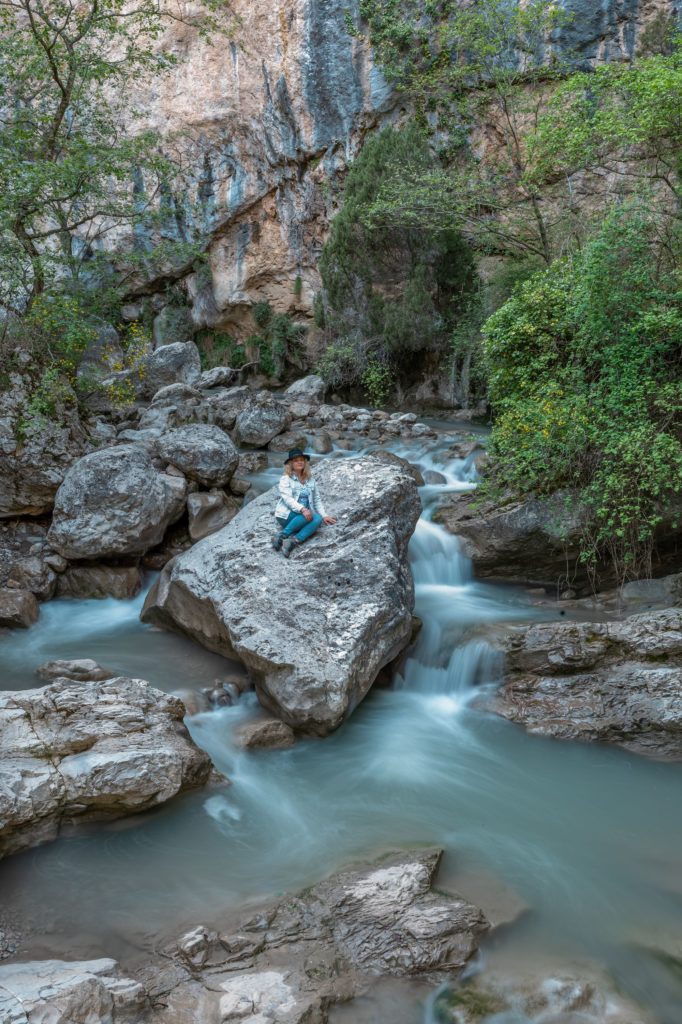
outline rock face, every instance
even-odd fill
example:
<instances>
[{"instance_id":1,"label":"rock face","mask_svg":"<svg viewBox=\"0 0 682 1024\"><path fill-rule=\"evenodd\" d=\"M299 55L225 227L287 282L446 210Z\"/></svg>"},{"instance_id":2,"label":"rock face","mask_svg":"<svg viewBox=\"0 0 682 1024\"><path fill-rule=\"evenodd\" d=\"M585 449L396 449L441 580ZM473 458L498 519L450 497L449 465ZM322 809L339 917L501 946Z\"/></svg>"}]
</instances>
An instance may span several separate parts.
<instances>
[{"instance_id":1,"label":"rock face","mask_svg":"<svg viewBox=\"0 0 682 1024\"><path fill-rule=\"evenodd\" d=\"M523 725L530 732L566 739L610 742L642 754L676 760L682 760L682 608L632 615L617 623L546 623L512 634L507 643L509 677L500 691L484 700L486 708Z\"/></svg>"},{"instance_id":2,"label":"rock face","mask_svg":"<svg viewBox=\"0 0 682 1024\"><path fill-rule=\"evenodd\" d=\"M68 472L57 494L53 522L48 534L49 543L64 557L70 559L92 559L141 554L160 542L168 525L176 520L183 511L186 489L185 479L160 473L156 470L148 453L144 448L132 445L121 445L93 453L77 461Z\"/></svg>"},{"instance_id":3,"label":"rock face","mask_svg":"<svg viewBox=\"0 0 682 1024\"><path fill-rule=\"evenodd\" d=\"M10 374L8 389L0 391L0 519L20 515L40 515L51 510L55 494L73 460L87 450L87 440L78 419L74 394L70 403L57 409L55 416L61 418L61 423L31 421L27 409L30 391L28 382L19 374Z\"/></svg>"},{"instance_id":4,"label":"rock face","mask_svg":"<svg viewBox=\"0 0 682 1024\"><path fill-rule=\"evenodd\" d=\"M160 438L156 445L156 449L160 457L177 468L188 478L208 487L222 486L228 483L239 463L239 454L228 434L219 427L206 424L194 424L172 430Z\"/></svg>"},{"instance_id":5,"label":"rock face","mask_svg":"<svg viewBox=\"0 0 682 1024\"><path fill-rule=\"evenodd\" d=\"M198 541L223 528L236 515L239 510L241 503L236 497L226 495L223 491L216 489L209 492L200 492L189 495L187 503L189 535L193 541Z\"/></svg>"},{"instance_id":6,"label":"rock face","mask_svg":"<svg viewBox=\"0 0 682 1024\"><path fill-rule=\"evenodd\" d=\"M59 576L57 584L57 596L84 599L113 597L119 599L133 598L142 587L142 574L137 566L112 566L101 564L84 563L70 566Z\"/></svg>"},{"instance_id":7,"label":"rock face","mask_svg":"<svg viewBox=\"0 0 682 1024\"><path fill-rule=\"evenodd\" d=\"M182 790L206 782L210 771L210 759L193 745L181 723L186 711L182 703L139 680L118 677L101 682L78 682L62 678L40 689L1 693L0 698L0 856L56 838L62 823L135 813L163 803Z\"/></svg>"},{"instance_id":8,"label":"rock face","mask_svg":"<svg viewBox=\"0 0 682 1024\"><path fill-rule=\"evenodd\" d=\"M454 976L469 962L490 927L482 912L463 898L431 891L441 851L421 851L388 857L366 868L344 871L301 895L288 897L245 918L237 929L215 930L199 925L164 950L164 956L138 966L132 977L122 976L114 960L67 963L53 960L0 966L0 1013L4 1022L41 1021L51 1024L220 1024L324 1024L330 1007L361 993L374 974Z\"/></svg>"},{"instance_id":9,"label":"rock face","mask_svg":"<svg viewBox=\"0 0 682 1024\"><path fill-rule=\"evenodd\" d=\"M269 546L274 529L275 488L248 504L227 527L201 542L167 566L146 600L142 620L182 631L214 651L242 659L253 675L260 701L291 726L323 735L336 727L367 693L379 670L404 648L410 638L414 588L407 560L407 545L421 511L416 485L401 459L384 460L370 456L326 462L316 474L326 507L340 518L336 527L325 527L287 561Z\"/></svg>"}]
</instances>

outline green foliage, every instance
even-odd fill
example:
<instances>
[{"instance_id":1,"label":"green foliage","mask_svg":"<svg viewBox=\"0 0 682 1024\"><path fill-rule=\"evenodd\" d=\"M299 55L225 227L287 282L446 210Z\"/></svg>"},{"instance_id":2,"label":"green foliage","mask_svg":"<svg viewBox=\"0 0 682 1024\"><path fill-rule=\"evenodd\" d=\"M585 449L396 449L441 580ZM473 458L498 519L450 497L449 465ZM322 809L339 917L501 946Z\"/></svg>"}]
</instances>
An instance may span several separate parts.
<instances>
[{"instance_id":1,"label":"green foliage","mask_svg":"<svg viewBox=\"0 0 682 1024\"><path fill-rule=\"evenodd\" d=\"M387 366L375 361L369 361L362 377L362 384L372 405L380 406L385 404L393 391L395 384L394 376L392 370Z\"/></svg>"},{"instance_id":2,"label":"green foliage","mask_svg":"<svg viewBox=\"0 0 682 1024\"><path fill-rule=\"evenodd\" d=\"M398 132L389 128L369 140L352 166L347 180L343 207L335 219L319 265L324 289L315 306L316 323L325 329L326 348L317 369L333 387L362 382L368 369L378 367L386 368L382 394L390 382L409 372L414 361L425 353L447 352L450 328L464 305L475 278L470 250L457 231L423 231L418 227L387 226L367 223L366 215L386 179L413 168L426 172L434 160L422 131L414 124ZM374 369L365 380L375 381Z\"/></svg>"},{"instance_id":3,"label":"green foliage","mask_svg":"<svg viewBox=\"0 0 682 1024\"><path fill-rule=\"evenodd\" d=\"M560 260L519 286L509 301L488 320L484 332L491 401L497 417L491 443L495 482L519 492L550 492L566 487L589 514L582 555L590 561L609 554L623 577L649 571L655 531L673 512L682 488L682 291L677 252L666 260L659 245L660 218L635 204L612 211L597 236L578 255Z\"/></svg>"},{"instance_id":4,"label":"green foliage","mask_svg":"<svg viewBox=\"0 0 682 1024\"><path fill-rule=\"evenodd\" d=\"M196 339L200 354L202 369L211 369L218 366L227 366L237 369L244 365L247 361L244 346L228 333L205 330L199 333Z\"/></svg>"},{"instance_id":5,"label":"green foliage","mask_svg":"<svg viewBox=\"0 0 682 1024\"><path fill-rule=\"evenodd\" d=\"M288 314L276 314L266 300L252 306L253 318L260 331L247 339L246 346L258 352L258 361L261 371L270 377L280 377L289 365L298 361L304 332L303 326L294 322Z\"/></svg>"}]
</instances>

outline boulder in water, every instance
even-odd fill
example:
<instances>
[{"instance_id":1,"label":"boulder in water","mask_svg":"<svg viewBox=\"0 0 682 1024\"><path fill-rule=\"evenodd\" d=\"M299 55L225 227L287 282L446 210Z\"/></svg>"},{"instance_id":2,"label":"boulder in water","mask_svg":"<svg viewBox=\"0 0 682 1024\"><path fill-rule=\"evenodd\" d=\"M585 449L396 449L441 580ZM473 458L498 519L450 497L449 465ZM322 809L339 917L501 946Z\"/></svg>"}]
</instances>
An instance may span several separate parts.
<instances>
[{"instance_id":1,"label":"boulder in water","mask_svg":"<svg viewBox=\"0 0 682 1024\"><path fill-rule=\"evenodd\" d=\"M118 599L128 599L134 597L142 587L142 575L138 566L117 566L100 563L77 563L69 566L57 579L57 596L81 599L100 599L110 597Z\"/></svg>"},{"instance_id":2,"label":"boulder in water","mask_svg":"<svg viewBox=\"0 0 682 1024\"><path fill-rule=\"evenodd\" d=\"M168 564L147 598L141 617L146 621L184 632L210 649L242 660L252 673L261 702L292 727L323 735L338 727L368 691L381 668L396 657L409 641L412 629L413 585L406 550L421 510L417 489L408 467L398 458L387 460L368 456L327 462L315 471L326 507L340 518L337 525L324 528L287 561L271 549L276 498L275 488L251 502L225 527Z\"/></svg>"},{"instance_id":3,"label":"boulder in water","mask_svg":"<svg viewBox=\"0 0 682 1024\"><path fill-rule=\"evenodd\" d=\"M169 524L179 518L185 506L186 485L183 478L160 473L155 468L148 452L142 447L131 445L120 445L92 453L77 461L68 472L57 494L53 521L47 537L51 546L67 559L95 559L143 553L160 542Z\"/></svg>"},{"instance_id":4,"label":"boulder in water","mask_svg":"<svg viewBox=\"0 0 682 1024\"><path fill-rule=\"evenodd\" d=\"M681 607L629 616L621 622L543 623L512 633L506 644L508 674L504 686L493 695L481 698L480 705L522 725L530 732L565 739L611 742L635 752L673 760L682 760L682 613Z\"/></svg>"},{"instance_id":5,"label":"boulder in water","mask_svg":"<svg viewBox=\"0 0 682 1024\"><path fill-rule=\"evenodd\" d=\"M76 659L72 660L53 660L42 665L35 671L39 678L50 681L57 679L70 679L76 681L100 681L115 677L116 673L101 666L92 659Z\"/></svg>"},{"instance_id":6,"label":"boulder in water","mask_svg":"<svg viewBox=\"0 0 682 1024\"><path fill-rule=\"evenodd\" d=\"M33 594L29 591L9 588L0 588L0 627L11 628L28 628L37 620L39 612L38 602Z\"/></svg>"},{"instance_id":7,"label":"boulder in water","mask_svg":"<svg viewBox=\"0 0 682 1024\"><path fill-rule=\"evenodd\" d=\"M62 824L75 820L114 817L138 812L163 803L182 790L206 782L211 767L209 758L194 746L181 722L186 712L181 702L140 680L118 677L106 681L84 683L62 678L40 689L3 692L0 698L0 856L56 838Z\"/></svg>"}]
</instances>

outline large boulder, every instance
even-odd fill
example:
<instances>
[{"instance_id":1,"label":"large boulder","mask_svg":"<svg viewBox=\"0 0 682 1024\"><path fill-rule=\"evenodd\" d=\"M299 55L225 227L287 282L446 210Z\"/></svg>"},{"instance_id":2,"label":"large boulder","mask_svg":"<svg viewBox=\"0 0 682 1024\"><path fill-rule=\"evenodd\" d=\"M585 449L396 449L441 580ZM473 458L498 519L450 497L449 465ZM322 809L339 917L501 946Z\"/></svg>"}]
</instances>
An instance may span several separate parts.
<instances>
[{"instance_id":1,"label":"large boulder","mask_svg":"<svg viewBox=\"0 0 682 1024\"><path fill-rule=\"evenodd\" d=\"M198 381L201 373L200 355L196 345L192 342L177 342L163 345L147 356L141 375L143 396L152 398L162 387L175 383L181 383L191 385Z\"/></svg>"},{"instance_id":2,"label":"large boulder","mask_svg":"<svg viewBox=\"0 0 682 1024\"><path fill-rule=\"evenodd\" d=\"M545 623L514 631L506 641L508 675L502 688L480 702L488 709L522 725L530 732L564 739L609 742L652 757L680 760L682 756L682 613L681 607L632 615L618 622Z\"/></svg>"},{"instance_id":3,"label":"large boulder","mask_svg":"<svg viewBox=\"0 0 682 1024\"><path fill-rule=\"evenodd\" d=\"M420 502L412 474L400 458L387 461L371 456L326 462L315 471L326 506L340 519L336 526L322 528L315 538L297 550L288 562L272 550L269 542L276 526L273 514L277 496L274 488L247 505L229 525L168 564L148 596L142 615L143 620L184 632L212 650L242 660L253 675L261 702L294 728L324 734L336 728L365 695L382 667L396 657L409 641L412 626L413 584L407 558L407 545L420 513Z\"/></svg>"},{"instance_id":4,"label":"large boulder","mask_svg":"<svg viewBox=\"0 0 682 1024\"><path fill-rule=\"evenodd\" d=\"M192 424L172 430L162 436L156 444L156 451L161 458L176 467L188 478L208 487L223 486L228 483L239 463L239 454L229 435L218 426L203 424Z\"/></svg>"},{"instance_id":5,"label":"large boulder","mask_svg":"<svg viewBox=\"0 0 682 1024\"><path fill-rule=\"evenodd\" d=\"M287 428L290 420L289 412L284 404L275 400L266 392L260 392L237 414L235 426L235 436L238 443L255 447L262 447Z\"/></svg>"},{"instance_id":6,"label":"large boulder","mask_svg":"<svg viewBox=\"0 0 682 1024\"><path fill-rule=\"evenodd\" d=\"M323 403L325 394L327 390L327 386L323 378L317 375L310 375L296 381L287 388L286 395L293 400L315 404Z\"/></svg>"},{"instance_id":7,"label":"large boulder","mask_svg":"<svg viewBox=\"0 0 682 1024\"><path fill-rule=\"evenodd\" d=\"M210 771L210 759L193 745L182 723L186 709L180 700L155 689L143 680L118 677L100 682L76 682L65 677L39 689L3 692L0 697L0 856L56 838L62 824L75 820L112 817L138 812L163 803L182 790L206 782Z\"/></svg>"},{"instance_id":8,"label":"large boulder","mask_svg":"<svg viewBox=\"0 0 682 1024\"><path fill-rule=\"evenodd\" d=\"M125 555L139 555L160 542L168 526L183 513L187 486L183 478L159 473L154 467L149 453L142 446L120 445L93 453L77 461L68 472L56 496L53 521L48 534L48 539L53 548L67 559L95 559Z\"/></svg>"}]
</instances>

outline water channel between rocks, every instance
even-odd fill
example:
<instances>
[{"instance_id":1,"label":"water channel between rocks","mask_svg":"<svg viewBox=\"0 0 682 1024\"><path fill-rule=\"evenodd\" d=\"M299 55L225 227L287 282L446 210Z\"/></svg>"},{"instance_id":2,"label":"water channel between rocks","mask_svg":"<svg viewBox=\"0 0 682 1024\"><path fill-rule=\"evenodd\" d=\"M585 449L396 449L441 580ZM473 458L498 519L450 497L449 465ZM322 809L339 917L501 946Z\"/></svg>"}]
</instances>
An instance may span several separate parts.
<instances>
[{"instance_id":1,"label":"water channel between rocks","mask_svg":"<svg viewBox=\"0 0 682 1024\"><path fill-rule=\"evenodd\" d=\"M516 726L472 710L468 703L479 686L493 684L501 667L486 639L500 623L552 614L529 606L522 593L476 582L456 540L428 520L429 508L441 492L471 487L468 463L434 461L438 453L396 448L397 452L445 475L447 483L422 488L426 511L409 546L423 631L389 689L375 689L338 732L323 741L309 740L284 751L246 753L231 745L231 730L254 710L250 694L234 707L189 718L191 734L232 782L183 796L155 813L75 831L54 843L14 857L0 865L0 898L5 919L29 922L31 956L128 958L191 925L218 921L221 912L311 884L339 866L396 847L439 845L447 850L439 885L458 890L496 917L519 915L515 924L499 932L482 951L484 965L564 964L587 959L601 964L663 1024L682 1021L682 985L649 950L678 953L682 948L682 814L679 809L682 766L661 764L601 746L583 746L529 737ZM132 601L55 601L43 606L38 624L0 639L4 690L37 685L35 668L51 658L87 657L168 690L197 690L238 668L186 640L140 624L141 596ZM365 1021L417 1024L424 1012L398 988L367 1007ZM259 491L275 482L278 471L272 468L255 481ZM339 1010L338 1022L352 1019Z\"/></svg>"}]
</instances>

